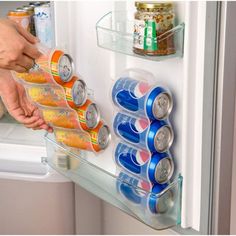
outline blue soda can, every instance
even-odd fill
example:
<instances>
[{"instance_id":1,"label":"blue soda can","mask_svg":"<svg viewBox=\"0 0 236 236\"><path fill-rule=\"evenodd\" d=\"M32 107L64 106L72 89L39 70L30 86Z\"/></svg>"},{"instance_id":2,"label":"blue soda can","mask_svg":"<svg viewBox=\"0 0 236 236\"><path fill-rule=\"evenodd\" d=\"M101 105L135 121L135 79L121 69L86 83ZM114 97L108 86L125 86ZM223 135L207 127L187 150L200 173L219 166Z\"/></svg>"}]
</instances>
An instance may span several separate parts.
<instances>
[{"instance_id":1,"label":"blue soda can","mask_svg":"<svg viewBox=\"0 0 236 236\"><path fill-rule=\"evenodd\" d=\"M143 118L137 118L121 113L117 113L113 122L113 127L115 134L124 140L140 148L150 150L150 152L166 152L172 144L174 136L173 131L170 125L166 121L162 120L156 120L150 123L147 119Z\"/></svg>"},{"instance_id":2,"label":"blue soda can","mask_svg":"<svg viewBox=\"0 0 236 236\"><path fill-rule=\"evenodd\" d=\"M150 86L147 82L133 79L128 77L122 77L117 80L113 87L112 92L112 99L114 104L121 109L125 111L133 114L136 116L147 116L151 120L160 119L166 119L169 115L171 111L173 106L173 102L171 94L162 87L156 87Z\"/></svg>"},{"instance_id":3,"label":"blue soda can","mask_svg":"<svg viewBox=\"0 0 236 236\"><path fill-rule=\"evenodd\" d=\"M118 166L140 178L140 177L151 183L165 184L170 180L174 172L174 163L172 158L166 153L155 153L151 154L145 150L139 150L133 147L127 145L123 143L118 143L115 150L115 160Z\"/></svg>"},{"instance_id":4,"label":"blue soda can","mask_svg":"<svg viewBox=\"0 0 236 236\"><path fill-rule=\"evenodd\" d=\"M145 181L131 176L124 172L120 172L116 184L117 192L125 199L129 201L133 205L140 207L145 210L148 209L151 213L156 214L161 214L166 212L173 206L174 198L173 192L170 190L168 190L163 194L159 196L156 195L160 193L169 185L165 184L161 185L157 184L153 185Z\"/></svg>"}]
</instances>

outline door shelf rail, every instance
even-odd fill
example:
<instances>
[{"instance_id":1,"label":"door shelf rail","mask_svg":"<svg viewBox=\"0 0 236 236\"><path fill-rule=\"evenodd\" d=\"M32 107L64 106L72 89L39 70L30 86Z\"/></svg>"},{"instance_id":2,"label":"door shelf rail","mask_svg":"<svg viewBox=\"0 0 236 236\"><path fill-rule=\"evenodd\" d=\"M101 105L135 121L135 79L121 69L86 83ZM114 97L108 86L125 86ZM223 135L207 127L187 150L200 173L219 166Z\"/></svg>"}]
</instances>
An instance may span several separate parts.
<instances>
[{"instance_id":1,"label":"door shelf rail","mask_svg":"<svg viewBox=\"0 0 236 236\"><path fill-rule=\"evenodd\" d=\"M148 189L145 182L123 172L112 173L97 166L88 161L80 150L72 149L59 144L55 140L52 134L46 134L45 136L47 149L47 161L49 165L63 175L93 194L105 201L111 204L149 226L157 230L160 230L172 227L181 223L181 201L182 179L180 175L163 190L157 194L155 194Z\"/></svg>"},{"instance_id":2,"label":"door shelf rail","mask_svg":"<svg viewBox=\"0 0 236 236\"><path fill-rule=\"evenodd\" d=\"M184 23L179 24L170 30L154 38L150 39L160 44L167 44L167 50L170 44L172 52L167 53L157 53L157 55L148 55L142 51L137 54L133 50L133 44L134 38L133 34L134 22L134 13L127 11L112 11L114 12L109 12L100 18L96 24L97 42L98 46L102 48L108 49L112 51L117 52L124 54L146 59L154 61L161 61L172 58L181 57L183 56L184 42Z\"/></svg>"}]
</instances>

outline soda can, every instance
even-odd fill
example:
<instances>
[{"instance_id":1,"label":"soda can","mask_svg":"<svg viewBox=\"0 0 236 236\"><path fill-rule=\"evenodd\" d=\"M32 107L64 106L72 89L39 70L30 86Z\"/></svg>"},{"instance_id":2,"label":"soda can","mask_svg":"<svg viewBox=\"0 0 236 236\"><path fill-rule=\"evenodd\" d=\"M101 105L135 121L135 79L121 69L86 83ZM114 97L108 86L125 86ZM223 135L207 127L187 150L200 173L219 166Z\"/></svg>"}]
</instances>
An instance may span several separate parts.
<instances>
[{"instance_id":1,"label":"soda can","mask_svg":"<svg viewBox=\"0 0 236 236\"><path fill-rule=\"evenodd\" d=\"M52 48L53 44L53 26L51 16L51 9L49 5L42 5L40 4L39 6L35 6L34 9L34 20L35 24L36 36L41 40L39 41L47 46L47 47Z\"/></svg>"},{"instance_id":2,"label":"soda can","mask_svg":"<svg viewBox=\"0 0 236 236\"><path fill-rule=\"evenodd\" d=\"M22 7L22 9L28 12L30 16L30 33L35 36L36 36L35 26L34 19L34 6L26 5Z\"/></svg>"},{"instance_id":3,"label":"soda can","mask_svg":"<svg viewBox=\"0 0 236 236\"><path fill-rule=\"evenodd\" d=\"M93 129L88 131L88 132L90 135L91 139L91 143L94 151L98 152L107 148L111 139L111 134L108 126L106 125L101 121L100 121L97 126L97 127Z\"/></svg>"},{"instance_id":4,"label":"soda can","mask_svg":"<svg viewBox=\"0 0 236 236\"><path fill-rule=\"evenodd\" d=\"M124 140L140 148L149 150L151 152L161 152L159 153L165 152L169 149L173 142L174 136L173 131L170 125L166 121L162 120L157 120L150 123L147 119L143 118L137 118L127 115L123 113L117 113L113 122L113 127L115 134Z\"/></svg>"},{"instance_id":5,"label":"soda can","mask_svg":"<svg viewBox=\"0 0 236 236\"><path fill-rule=\"evenodd\" d=\"M171 178L174 172L174 164L173 160L168 153L150 153L145 150L140 150L122 143L118 143L115 150L115 160L118 166L140 178L142 178L152 183L164 184L168 182Z\"/></svg>"},{"instance_id":6,"label":"soda can","mask_svg":"<svg viewBox=\"0 0 236 236\"><path fill-rule=\"evenodd\" d=\"M174 203L174 195L173 191L169 189L163 193L163 191L169 186L166 184L161 185L159 184L153 184L155 185L149 183L144 180L135 178L136 177L131 176L125 172L120 172L116 182L116 186L118 194L120 194L123 198L127 200L132 204L140 208L141 207L143 211L147 210L153 214L164 214L173 207Z\"/></svg>"},{"instance_id":7,"label":"soda can","mask_svg":"<svg viewBox=\"0 0 236 236\"><path fill-rule=\"evenodd\" d=\"M41 111L41 115L42 117L48 125L53 126L71 129L79 129L80 127L77 117L77 113L68 109L51 107L44 107L42 106L40 110Z\"/></svg>"},{"instance_id":8,"label":"soda can","mask_svg":"<svg viewBox=\"0 0 236 236\"><path fill-rule=\"evenodd\" d=\"M173 100L171 95L168 91L161 87L156 87L150 86L147 82L133 79L128 77L122 77L117 80L112 89L112 99L114 104L121 109L125 111L133 114L137 116L146 116L151 120L160 119L166 119L169 115L173 107Z\"/></svg>"},{"instance_id":9,"label":"soda can","mask_svg":"<svg viewBox=\"0 0 236 236\"><path fill-rule=\"evenodd\" d=\"M84 105L86 101L87 97L87 87L84 81L75 76L68 82L63 84L64 91L65 91L66 98L68 105L72 108L76 108L76 107Z\"/></svg>"},{"instance_id":10,"label":"soda can","mask_svg":"<svg viewBox=\"0 0 236 236\"><path fill-rule=\"evenodd\" d=\"M107 125L103 124L103 122L100 122L96 128L90 131L86 132L77 130L67 129L62 129L54 128L54 132L57 142L59 142L67 146L82 149L84 150L98 152L107 148L108 145L111 137L110 132L110 131Z\"/></svg>"},{"instance_id":11,"label":"soda can","mask_svg":"<svg viewBox=\"0 0 236 236\"><path fill-rule=\"evenodd\" d=\"M100 120L100 112L97 105L90 100L88 99L84 105L79 107L76 109L78 116L81 128L84 130L89 130L95 128L98 124Z\"/></svg>"},{"instance_id":12,"label":"soda can","mask_svg":"<svg viewBox=\"0 0 236 236\"><path fill-rule=\"evenodd\" d=\"M72 58L67 54L60 50L51 50L42 46L43 45L38 45L39 50L44 53L36 60L36 63L40 68L49 73L51 73L55 82L61 85L63 85L71 80L73 76L74 66Z\"/></svg>"},{"instance_id":13,"label":"soda can","mask_svg":"<svg viewBox=\"0 0 236 236\"><path fill-rule=\"evenodd\" d=\"M25 29L25 30L30 31L30 15L26 10L20 9L17 9L9 11L7 16L9 17L7 18L15 22Z\"/></svg>"},{"instance_id":14,"label":"soda can","mask_svg":"<svg viewBox=\"0 0 236 236\"><path fill-rule=\"evenodd\" d=\"M28 95L32 101L37 103L41 105L47 106L58 107L66 107L67 104L64 97L64 93L63 89L58 86L51 86L45 85L47 86L37 85L32 85L28 86L26 85L25 87Z\"/></svg>"},{"instance_id":15,"label":"soda can","mask_svg":"<svg viewBox=\"0 0 236 236\"><path fill-rule=\"evenodd\" d=\"M13 76L16 80L20 80L24 82L36 84L43 84L52 83L52 76L48 73L40 69L32 68L34 69L29 69L31 70L27 73L19 73L12 71Z\"/></svg>"}]
</instances>

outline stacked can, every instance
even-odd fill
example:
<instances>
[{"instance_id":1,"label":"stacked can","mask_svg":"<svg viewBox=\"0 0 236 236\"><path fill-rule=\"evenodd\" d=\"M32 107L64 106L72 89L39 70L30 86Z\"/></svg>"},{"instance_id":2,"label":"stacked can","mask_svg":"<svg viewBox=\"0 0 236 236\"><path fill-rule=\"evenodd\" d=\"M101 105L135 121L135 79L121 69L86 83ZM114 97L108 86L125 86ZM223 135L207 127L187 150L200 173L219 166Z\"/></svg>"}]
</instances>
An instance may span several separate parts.
<instances>
[{"instance_id":1,"label":"stacked can","mask_svg":"<svg viewBox=\"0 0 236 236\"><path fill-rule=\"evenodd\" d=\"M173 142L174 138L173 130L168 118L171 112L173 105L172 97L169 91L159 86L152 86L147 82L129 76L119 78L115 83L112 89L112 100L114 104L120 110L116 114L113 123L113 128L116 135L122 140L117 143L114 154L116 163L118 167L153 185L163 188L170 180L174 172L174 163L169 150Z\"/></svg>"},{"instance_id":2,"label":"stacked can","mask_svg":"<svg viewBox=\"0 0 236 236\"><path fill-rule=\"evenodd\" d=\"M87 87L85 81L74 74L74 68L73 61L70 55L65 53L61 50L55 49L50 49L42 44L38 44L37 46L42 55L36 61L35 67L27 73L13 73L14 77L23 84L29 97L38 106L42 116L46 123L53 127L56 140L61 143L67 146L84 150L98 152L105 149L108 145L110 140L110 131L107 125L101 120L98 106L87 95Z\"/></svg>"},{"instance_id":3,"label":"stacked can","mask_svg":"<svg viewBox=\"0 0 236 236\"><path fill-rule=\"evenodd\" d=\"M141 179L139 179L131 175L124 171L120 171L117 180L116 185L117 191L122 198L127 201L135 207L141 207L143 212L147 211L152 214L161 214L165 213L169 210L174 206L175 196L175 192L169 189L165 190L167 184L160 185L158 184L151 184L151 183Z\"/></svg>"}]
</instances>

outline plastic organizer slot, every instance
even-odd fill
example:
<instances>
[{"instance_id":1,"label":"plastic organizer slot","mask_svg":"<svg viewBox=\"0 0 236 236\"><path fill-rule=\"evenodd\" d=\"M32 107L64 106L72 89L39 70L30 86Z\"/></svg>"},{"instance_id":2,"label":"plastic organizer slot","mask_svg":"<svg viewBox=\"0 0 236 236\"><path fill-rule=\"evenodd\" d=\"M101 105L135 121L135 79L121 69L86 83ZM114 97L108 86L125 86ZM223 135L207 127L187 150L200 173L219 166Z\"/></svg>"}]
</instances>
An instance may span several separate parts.
<instances>
[{"instance_id":1,"label":"plastic organizer slot","mask_svg":"<svg viewBox=\"0 0 236 236\"><path fill-rule=\"evenodd\" d=\"M184 23L182 23L170 30L157 37L157 41L161 42L163 40L168 40L169 37L174 37L174 42L175 52L174 54L153 56L155 55L138 54L133 52L133 37L134 15L132 12L124 11L116 11L112 12L109 12L99 19L96 25L97 35L97 43L99 47L107 49L124 54L142 58L155 61L160 61L171 58L178 57L183 57L184 32Z\"/></svg>"},{"instance_id":2,"label":"plastic organizer slot","mask_svg":"<svg viewBox=\"0 0 236 236\"><path fill-rule=\"evenodd\" d=\"M117 173L111 173L93 164L86 159L86 153L79 150L65 147L55 142L53 135L49 134L45 135L47 150L47 161L50 166L88 191L137 219L155 229L160 230L172 227L181 223L180 217L181 215L181 201L182 177L178 176L173 182L169 184L167 188L157 194L152 193L144 188L141 181L123 172ZM128 178L123 178L124 176L128 176Z\"/></svg>"}]
</instances>

